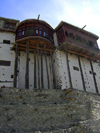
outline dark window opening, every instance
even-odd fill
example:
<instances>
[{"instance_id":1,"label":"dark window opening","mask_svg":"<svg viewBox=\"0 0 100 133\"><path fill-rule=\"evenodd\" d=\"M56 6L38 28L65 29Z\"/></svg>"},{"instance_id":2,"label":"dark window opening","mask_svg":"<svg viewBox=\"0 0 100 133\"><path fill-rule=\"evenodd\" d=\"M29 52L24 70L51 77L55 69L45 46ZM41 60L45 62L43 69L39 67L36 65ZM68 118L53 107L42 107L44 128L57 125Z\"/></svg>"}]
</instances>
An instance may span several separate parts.
<instances>
[{"instance_id":1,"label":"dark window opening","mask_svg":"<svg viewBox=\"0 0 100 133\"><path fill-rule=\"evenodd\" d=\"M76 40L82 42L82 38L81 37L76 35Z\"/></svg>"},{"instance_id":2,"label":"dark window opening","mask_svg":"<svg viewBox=\"0 0 100 133\"><path fill-rule=\"evenodd\" d=\"M72 39L75 39L75 35L74 37L73 33L71 33L69 34Z\"/></svg>"},{"instance_id":3,"label":"dark window opening","mask_svg":"<svg viewBox=\"0 0 100 133\"><path fill-rule=\"evenodd\" d=\"M87 41L84 37L83 39L83 43L85 43L86 45Z\"/></svg>"},{"instance_id":4,"label":"dark window opening","mask_svg":"<svg viewBox=\"0 0 100 133\"><path fill-rule=\"evenodd\" d=\"M11 78L13 78L13 75L11 75Z\"/></svg>"},{"instance_id":5,"label":"dark window opening","mask_svg":"<svg viewBox=\"0 0 100 133\"><path fill-rule=\"evenodd\" d=\"M96 73L94 72L93 73L96 77Z\"/></svg>"},{"instance_id":6,"label":"dark window opening","mask_svg":"<svg viewBox=\"0 0 100 133\"><path fill-rule=\"evenodd\" d=\"M73 69L77 71L79 71L79 68L75 66L73 66Z\"/></svg>"},{"instance_id":7,"label":"dark window opening","mask_svg":"<svg viewBox=\"0 0 100 133\"><path fill-rule=\"evenodd\" d=\"M43 30L41 29L43 28L39 27L40 30Z\"/></svg>"},{"instance_id":8,"label":"dark window opening","mask_svg":"<svg viewBox=\"0 0 100 133\"><path fill-rule=\"evenodd\" d=\"M88 41L88 45L91 47L93 47L93 42L92 41Z\"/></svg>"},{"instance_id":9,"label":"dark window opening","mask_svg":"<svg viewBox=\"0 0 100 133\"><path fill-rule=\"evenodd\" d=\"M30 35L34 35L34 29L28 29L30 30L26 30L26 34L27 36Z\"/></svg>"},{"instance_id":10,"label":"dark window opening","mask_svg":"<svg viewBox=\"0 0 100 133\"><path fill-rule=\"evenodd\" d=\"M12 61L4 61L0 60L0 65L3 66L10 66L11 62Z\"/></svg>"},{"instance_id":11,"label":"dark window opening","mask_svg":"<svg viewBox=\"0 0 100 133\"><path fill-rule=\"evenodd\" d=\"M30 29L30 27L27 27L27 29Z\"/></svg>"},{"instance_id":12,"label":"dark window opening","mask_svg":"<svg viewBox=\"0 0 100 133\"><path fill-rule=\"evenodd\" d=\"M3 43L8 44L10 44L10 40L3 40Z\"/></svg>"},{"instance_id":13,"label":"dark window opening","mask_svg":"<svg viewBox=\"0 0 100 133\"><path fill-rule=\"evenodd\" d=\"M88 71L90 72L91 75L92 73L92 71Z\"/></svg>"},{"instance_id":14,"label":"dark window opening","mask_svg":"<svg viewBox=\"0 0 100 133\"><path fill-rule=\"evenodd\" d=\"M19 32L19 37L21 37L21 32Z\"/></svg>"},{"instance_id":15,"label":"dark window opening","mask_svg":"<svg viewBox=\"0 0 100 133\"><path fill-rule=\"evenodd\" d=\"M22 36L24 36L25 32L26 31L22 31Z\"/></svg>"},{"instance_id":16,"label":"dark window opening","mask_svg":"<svg viewBox=\"0 0 100 133\"><path fill-rule=\"evenodd\" d=\"M67 38L68 35L68 32L66 30L65 34Z\"/></svg>"}]
</instances>

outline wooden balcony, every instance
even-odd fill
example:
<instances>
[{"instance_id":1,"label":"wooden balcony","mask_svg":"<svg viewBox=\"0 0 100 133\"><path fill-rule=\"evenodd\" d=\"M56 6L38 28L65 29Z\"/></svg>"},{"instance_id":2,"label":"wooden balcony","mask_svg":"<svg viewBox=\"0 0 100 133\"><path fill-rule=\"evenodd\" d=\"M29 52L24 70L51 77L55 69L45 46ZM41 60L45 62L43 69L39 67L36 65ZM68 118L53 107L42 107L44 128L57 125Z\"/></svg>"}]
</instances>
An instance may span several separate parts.
<instances>
[{"instance_id":1,"label":"wooden balcony","mask_svg":"<svg viewBox=\"0 0 100 133\"><path fill-rule=\"evenodd\" d=\"M97 47L97 49L92 47L90 47L87 45L81 42L79 42L75 40L68 38L67 38L65 42L64 40L63 44L62 42L58 48L60 50L65 51L66 50L70 53L71 53L82 56L86 58L90 58L95 61L100 59L100 51Z\"/></svg>"},{"instance_id":2,"label":"wooden balcony","mask_svg":"<svg viewBox=\"0 0 100 133\"><path fill-rule=\"evenodd\" d=\"M15 50L16 48L16 43L19 43L18 44L19 50L22 51L26 51L27 41L29 45L29 51L34 53L34 51L37 51L37 44L39 47L39 51L43 50L43 54L44 52L45 46L46 48L46 53L50 53L50 51L54 51L55 49L55 48L54 44L49 41L48 39L38 36L27 36L29 37L25 37L17 40L15 41L17 42L13 45L12 50Z\"/></svg>"}]
</instances>

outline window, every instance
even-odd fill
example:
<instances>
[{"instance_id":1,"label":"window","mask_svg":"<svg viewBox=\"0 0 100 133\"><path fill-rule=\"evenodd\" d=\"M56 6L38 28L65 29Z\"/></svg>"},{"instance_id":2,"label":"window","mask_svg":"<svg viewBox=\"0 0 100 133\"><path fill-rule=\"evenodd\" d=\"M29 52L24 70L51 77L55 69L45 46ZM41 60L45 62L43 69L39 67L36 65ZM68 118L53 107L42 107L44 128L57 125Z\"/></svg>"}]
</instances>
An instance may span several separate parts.
<instances>
[{"instance_id":1,"label":"window","mask_svg":"<svg viewBox=\"0 0 100 133\"><path fill-rule=\"evenodd\" d=\"M93 73L96 77L96 73L94 72Z\"/></svg>"},{"instance_id":2,"label":"window","mask_svg":"<svg viewBox=\"0 0 100 133\"><path fill-rule=\"evenodd\" d=\"M92 73L92 71L88 71L90 72L91 75Z\"/></svg>"},{"instance_id":3,"label":"window","mask_svg":"<svg viewBox=\"0 0 100 133\"><path fill-rule=\"evenodd\" d=\"M81 37L76 35L76 40L82 42L82 38Z\"/></svg>"},{"instance_id":4,"label":"window","mask_svg":"<svg viewBox=\"0 0 100 133\"><path fill-rule=\"evenodd\" d=\"M69 33L70 37L73 39L75 39L75 35L74 37L73 33Z\"/></svg>"},{"instance_id":5,"label":"window","mask_svg":"<svg viewBox=\"0 0 100 133\"><path fill-rule=\"evenodd\" d=\"M41 36L42 35L42 31L40 29L39 31L39 35Z\"/></svg>"},{"instance_id":6,"label":"window","mask_svg":"<svg viewBox=\"0 0 100 133\"><path fill-rule=\"evenodd\" d=\"M0 66L10 66L11 62L12 61L6 61L0 60Z\"/></svg>"},{"instance_id":7,"label":"window","mask_svg":"<svg viewBox=\"0 0 100 133\"><path fill-rule=\"evenodd\" d=\"M38 35L38 30L36 30L36 35Z\"/></svg>"},{"instance_id":8,"label":"window","mask_svg":"<svg viewBox=\"0 0 100 133\"><path fill-rule=\"evenodd\" d=\"M25 31L22 31L22 36L24 36Z\"/></svg>"},{"instance_id":9,"label":"window","mask_svg":"<svg viewBox=\"0 0 100 133\"><path fill-rule=\"evenodd\" d=\"M41 29L43 28L39 27L40 30L43 30Z\"/></svg>"},{"instance_id":10,"label":"window","mask_svg":"<svg viewBox=\"0 0 100 133\"><path fill-rule=\"evenodd\" d=\"M79 71L79 68L75 66L73 66L73 69L77 71Z\"/></svg>"},{"instance_id":11,"label":"window","mask_svg":"<svg viewBox=\"0 0 100 133\"><path fill-rule=\"evenodd\" d=\"M65 34L67 38L68 35L68 32L66 30Z\"/></svg>"},{"instance_id":12,"label":"window","mask_svg":"<svg viewBox=\"0 0 100 133\"><path fill-rule=\"evenodd\" d=\"M27 27L27 29L30 29L30 27Z\"/></svg>"},{"instance_id":13,"label":"window","mask_svg":"<svg viewBox=\"0 0 100 133\"><path fill-rule=\"evenodd\" d=\"M46 35L46 32L43 33L45 38Z\"/></svg>"},{"instance_id":14,"label":"window","mask_svg":"<svg viewBox=\"0 0 100 133\"><path fill-rule=\"evenodd\" d=\"M19 37L21 37L21 32L19 32Z\"/></svg>"},{"instance_id":15,"label":"window","mask_svg":"<svg viewBox=\"0 0 100 133\"><path fill-rule=\"evenodd\" d=\"M3 43L8 44L10 44L10 40L3 40Z\"/></svg>"},{"instance_id":16,"label":"window","mask_svg":"<svg viewBox=\"0 0 100 133\"><path fill-rule=\"evenodd\" d=\"M34 35L34 29L28 29L30 30L26 30L26 34L27 36L30 35Z\"/></svg>"},{"instance_id":17,"label":"window","mask_svg":"<svg viewBox=\"0 0 100 133\"><path fill-rule=\"evenodd\" d=\"M83 39L83 43L87 44L87 41L84 37Z\"/></svg>"},{"instance_id":18,"label":"window","mask_svg":"<svg viewBox=\"0 0 100 133\"><path fill-rule=\"evenodd\" d=\"M11 75L11 78L13 78L13 75Z\"/></svg>"},{"instance_id":19,"label":"window","mask_svg":"<svg viewBox=\"0 0 100 133\"><path fill-rule=\"evenodd\" d=\"M88 43L89 46L92 47L93 47L93 42L89 40Z\"/></svg>"}]
</instances>

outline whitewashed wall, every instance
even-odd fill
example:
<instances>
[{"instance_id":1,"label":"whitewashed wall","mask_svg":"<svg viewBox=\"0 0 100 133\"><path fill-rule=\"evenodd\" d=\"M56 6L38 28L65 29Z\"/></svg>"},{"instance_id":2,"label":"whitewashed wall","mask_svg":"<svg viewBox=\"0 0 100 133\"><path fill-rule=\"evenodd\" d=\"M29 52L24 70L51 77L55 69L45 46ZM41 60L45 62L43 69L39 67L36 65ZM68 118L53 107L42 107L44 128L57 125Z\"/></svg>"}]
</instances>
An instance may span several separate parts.
<instances>
[{"instance_id":1,"label":"whitewashed wall","mask_svg":"<svg viewBox=\"0 0 100 133\"><path fill-rule=\"evenodd\" d=\"M73 54L68 54L68 58L69 62L70 70L71 75L72 83L73 88L80 90L83 90L83 86L82 81L81 73L80 69L77 55ZM78 71L73 69L73 67L76 67L80 70Z\"/></svg>"},{"instance_id":2,"label":"whitewashed wall","mask_svg":"<svg viewBox=\"0 0 100 133\"><path fill-rule=\"evenodd\" d=\"M19 64L19 68L18 81L18 85L19 87L24 89L25 87L25 81L26 65L26 53L22 51L20 51ZM29 64L29 89L33 89L34 87L34 55L33 53L29 53L29 59L30 57ZM44 89L48 89L48 84L47 77L46 68L45 57L43 54L43 77L44 85ZM52 81L50 66L50 56L47 56L47 62L49 75L50 89L52 89L52 84L53 86ZM37 59L37 55L36 58L36 79L37 77L36 83L38 89L38 70ZM39 55L39 61L40 77L40 88L41 86L41 58Z\"/></svg>"},{"instance_id":3,"label":"whitewashed wall","mask_svg":"<svg viewBox=\"0 0 100 133\"><path fill-rule=\"evenodd\" d=\"M56 50L54 58L55 58L55 70L56 70L58 71L55 71L57 80L57 85L62 89L66 89L70 88L70 86L68 72L66 58L66 53L62 51ZM72 86L74 89L83 90L84 92L83 85L81 74L78 58L78 56L73 54L68 53L68 57L70 70L72 85ZM80 60L82 68L85 84L85 87L87 92L96 93L96 90L93 77L93 74L90 74L91 69L90 62L88 59L80 57ZM100 67L98 62L94 62L92 61L93 66L94 70L94 71L96 74L96 80L99 92L100 94L100 81L99 83L100 77ZM73 69L74 66L78 68L80 70L78 71Z\"/></svg>"},{"instance_id":4,"label":"whitewashed wall","mask_svg":"<svg viewBox=\"0 0 100 133\"><path fill-rule=\"evenodd\" d=\"M84 58L80 58L81 60L81 62L83 73L85 84L86 91L89 92L96 93L95 85L94 82L93 75L89 73L91 72L89 71L93 71L91 70L90 61L88 59Z\"/></svg>"},{"instance_id":5,"label":"whitewashed wall","mask_svg":"<svg viewBox=\"0 0 100 133\"><path fill-rule=\"evenodd\" d=\"M10 44L3 44L3 40L10 40L13 44L15 40L15 37L13 33L9 33L1 32L0 35L0 60L11 61L11 62L10 66L0 66L0 82L1 80L0 85L1 88L3 86L8 87L13 87L13 78L11 78L11 75L14 75L14 68L15 56L15 52L11 50L11 47L14 45Z\"/></svg>"},{"instance_id":6,"label":"whitewashed wall","mask_svg":"<svg viewBox=\"0 0 100 133\"><path fill-rule=\"evenodd\" d=\"M0 43L3 43L3 40L10 40L12 44L13 43L15 42L15 35L16 34L12 33L7 32L9 33L3 32L1 32L0 35Z\"/></svg>"},{"instance_id":7,"label":"whitewashed wall","mask_svg":"<svg viewBox=\"0 0 100 133\"><path fill-rule=\"evenodd\" d=\"M94 71L96 74L95 76L98 89L99 95L100 93L100 63L96 62L91 61L93 62L92 63Z\"/></svg>"}]
</instances>

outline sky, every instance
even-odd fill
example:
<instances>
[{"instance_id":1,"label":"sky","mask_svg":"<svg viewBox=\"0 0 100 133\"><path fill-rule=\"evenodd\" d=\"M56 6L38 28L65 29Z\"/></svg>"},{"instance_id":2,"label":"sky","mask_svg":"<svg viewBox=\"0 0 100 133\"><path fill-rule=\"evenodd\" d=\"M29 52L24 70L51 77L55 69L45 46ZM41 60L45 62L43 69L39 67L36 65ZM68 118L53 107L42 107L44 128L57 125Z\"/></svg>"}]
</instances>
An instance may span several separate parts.
<instances>
[{"instance_id":1,"label":"sky","mask_svg":"<svg viewBox=\"0 0 100 133\"><path fill-rule=\"evenodd\" d=\"M95 34L99 36L100 37L100 0L0 0L0 17L15 19L22 21L30 18L37 19L39 14L40 14L40 20L43 20L50 24L53 28L57 28L55 27L62 21L69 23L78 27L81 28L86 25L85 30L86 30ZM99 49L100 47L100 39L98 41Z\"/></svg>"}]
</instances>

